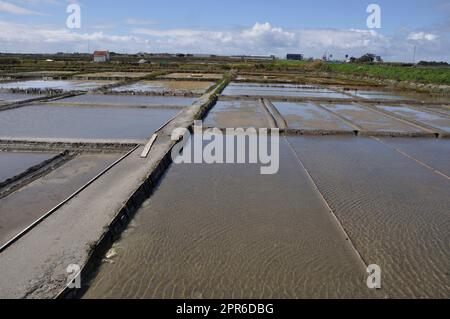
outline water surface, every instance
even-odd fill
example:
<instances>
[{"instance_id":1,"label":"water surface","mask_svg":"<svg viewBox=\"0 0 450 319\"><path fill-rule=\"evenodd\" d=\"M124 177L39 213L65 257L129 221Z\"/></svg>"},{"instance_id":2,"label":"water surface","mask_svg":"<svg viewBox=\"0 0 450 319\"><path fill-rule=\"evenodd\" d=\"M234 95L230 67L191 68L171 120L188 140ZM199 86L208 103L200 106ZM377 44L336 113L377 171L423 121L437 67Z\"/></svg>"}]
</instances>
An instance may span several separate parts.
<instances>
[{"instance_id":1,"label":"water surface","mask_svg":"<svg viewBox=\"0 0 450 319\"><path fill-rule=\"evenodd\" d=\"M330 113L322 109L313 103L293 103L275 102L273 103L287 122L289 128L293 129L316 130L339 130L352 131L354 130L337 117Z\"/></svg>"},{"instance_id":2,"label":"water surface","mask_svg":"<svg viewBox=\"0 0 450 319\"><path fill-rule=\"evenodd\" d=\"M258 128L265 128L270 126L265 115L263 112L262 106L259 101L219 101L209 113L204 123L207 127L230 128L247 128L251 127Z\"/></svg>"},{"instance_id":3,"label":"water surface","mask_svg":"<svg viewBox=\"0 0 450 319\"><path fill-rule=\"evenodd\" d=\"M86 91L95 89L107 84L112 84L112 81L89 81L67 80L30 80L28 81L14 82L4 83L0 83L0 89L20 89L24 90L29 89L58 89L66 91L78 90L82 91Z\"/></svg>"},{"instance_id":4,"label":"water surface","mask_svg":"<svg viewBox=\"0 0 450 319\"><path fill-rule=\"evenodd\" d=\"M36 105L15 109L0 112L0 136L9 137L62 138L85 139L141 139L149 137L163 124L180 111L173 109L164 109L105 108L88 108Z\"/></svg>"},{"instance_id":5,"label":"water surface","mask_svg":"<svg viewBox=\"0 0 450 319\"><path fill-rule=\"evenodd\" d=\"M417 121L444 131L446 132L450 132L450 118L432 113L419 110L411 107L403 106L379 106L380 109L391 112L412 120Z\"/></svg>"},{"instance_id":6,"label":"water surface","mask_svg":"<svg viewBox=\"0 0 450 319\"><path fill-rule=\"evenodd\" d=\"M360 106L353 104L328 104L323 106L334 112L367 131L386 132L420 132L421 130L415 127L405 124L402 122Z\"/></svg>"},{"instance_id":7,"label":"water surface","mask_svg":"<svg viewBox=\"0 0 450 319\"><path fill-rule=\"evenodd\" d=\"M45 161L55 156L55 154L41 153L31 153L9 152L0 152L0 183L8 179L18 175L24 172L28 169Z\"/></svg>"},{"instance_id":8,"label":"water surface","mask_svg":"<svg viewBox=\"0 0 450 319\"><path fill-rule=\"evenodd\" d=\"M115 105L136 106L136 107L143 106L191 106L196 100L196 98L165 96L149 96L127 95L113 95L91 94L86 94L60 100L57 102L66 103L71 103L90 104L111 105L111 106Z\"/></svg>"},{"instance_id":9,"label":"water surface","mask_svg":"<svg viewBox=\"0 0 450 319\"><path fill-rule=\"evenodd\" d=\"M330 137L288 137L290 141L326 199L345 227L358 250L367 262L379 265L383 272L382 293L388 297L397 298L449 298L449 272L450 266L449 251L450 229L450 180L419 164L415 161L372 138ZM413 146L395 140L401 148L423 159L450 157L447 145L427 147L425 140ZM448 164L438 164L439 160L435 162L429 161L430 165L445 165L448 169Z\"/></svg>"},{"instance_id":10,"label":"water surface","mask_svg":"<svg viewBox=\"0 0 450 319\"><path fill-rule=\"evenodd\" d=\"M114 247L117 256L102 265L84 298L318 298L373 297L375 292L367 290L365 270L323 201L287 144L281 143L281 169L278 175L264 176L259 174L259 166L247 165L172 165L154 194L139 211L132 225Z\"/></svg>"}]
</instances>

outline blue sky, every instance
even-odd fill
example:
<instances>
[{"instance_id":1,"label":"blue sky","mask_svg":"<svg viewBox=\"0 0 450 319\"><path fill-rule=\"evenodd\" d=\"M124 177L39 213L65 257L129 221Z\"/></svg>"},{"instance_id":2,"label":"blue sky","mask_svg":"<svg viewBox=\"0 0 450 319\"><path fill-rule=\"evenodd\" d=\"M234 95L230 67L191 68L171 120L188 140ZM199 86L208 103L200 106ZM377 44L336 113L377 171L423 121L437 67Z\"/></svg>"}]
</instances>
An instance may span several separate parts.
<instances>
[{"instance_id":1,"label":"blue sky","mask_svg":"<svg viewBox=\"0 0 450 319\"><path fill-rule=\"evenodd\" d=\"M295 1L291 0L268 1L246 0L210 1L202 0L173 0L169 2L136 0L121 1L93 0L88 1L48 0L0 0L0 51L23 52L85 51L96 49L105 49L122 52L175 52L229 54L273 54L282 56L289 52L301 52L308 56L319 57L326 51L341 59L346 54L357 56L367 52L377 53L392 61L407 61L412 59L413 48L417 47L417 59L450 61L450 1L436 0L393 1L379 0L366 1L350 0ZM75 30L66 28L66 7L71 2L80 3L82 27ZM381 6L381 29L368 29L366 22L368 15L366 8L371 2Z\"/></svg>"}]
</instances>

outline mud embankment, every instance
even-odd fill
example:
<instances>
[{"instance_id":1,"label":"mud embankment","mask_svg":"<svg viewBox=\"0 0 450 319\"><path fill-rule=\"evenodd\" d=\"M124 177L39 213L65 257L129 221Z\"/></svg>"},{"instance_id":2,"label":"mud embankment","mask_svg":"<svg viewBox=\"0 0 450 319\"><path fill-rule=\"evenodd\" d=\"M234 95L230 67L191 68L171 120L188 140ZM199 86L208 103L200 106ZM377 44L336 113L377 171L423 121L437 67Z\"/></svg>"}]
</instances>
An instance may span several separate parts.
<instances>
[{"instance_id":1,"label":"mud embankment","mask_svg":"<svg viewBox=\"0 0 450 319\"><path fill-rule=\"evenodd\" d=\"M23 187L28 184L37 179L45 175L49 172L59 167L67 162L72 159L75 155L67 150L50 159L43 162L28 169L24 172L9 179L5 181L0 183L0 199Z\"/></svg>"}]
</instances>

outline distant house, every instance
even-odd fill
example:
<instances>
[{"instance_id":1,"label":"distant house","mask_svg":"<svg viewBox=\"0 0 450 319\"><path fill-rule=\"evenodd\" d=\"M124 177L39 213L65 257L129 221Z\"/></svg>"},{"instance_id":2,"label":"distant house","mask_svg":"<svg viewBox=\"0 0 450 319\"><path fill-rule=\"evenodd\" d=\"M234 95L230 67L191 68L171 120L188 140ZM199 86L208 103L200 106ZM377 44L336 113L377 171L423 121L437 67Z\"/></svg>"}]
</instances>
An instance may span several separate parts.
<instances>
[{"instance_id":1,"label":"distant house","mask_svg":"<svg viewBox=\"0 0 450 319\"><path fill-rule=\"evenodd\" d=\"M302 61L304 58L303 54L287 54L287 60L293 60Z\"/></svg>"},{"instance_id":2,"label":"distant house","mask_svg":"<svg viewBox=\"0 0 450 319\"><path fill-rule=\"evenodd\" d=\"M108 62L111 60L110 55L111 54L107 51L95 51L94 54L94 62L97 63L103 63Z\"/></svg>"}]
</instances>

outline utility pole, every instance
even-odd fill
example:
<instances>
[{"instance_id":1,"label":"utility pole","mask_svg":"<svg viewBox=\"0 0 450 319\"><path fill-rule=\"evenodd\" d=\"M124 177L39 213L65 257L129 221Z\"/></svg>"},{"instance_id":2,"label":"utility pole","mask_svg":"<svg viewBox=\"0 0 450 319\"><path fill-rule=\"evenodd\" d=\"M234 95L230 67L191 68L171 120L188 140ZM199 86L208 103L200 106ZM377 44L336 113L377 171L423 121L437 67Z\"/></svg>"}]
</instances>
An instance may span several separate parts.
<instances>
[{"instance_id":1,"label":"utility pole","mask_svg":"<svg viewBox=\"0 0 450 319\"><path fill-rule=\"evenodd\" d=\"M416 51L417 47L415 44L414 48L413 59L413 64L416 64Z\"/></svg>"}]
</instances>

